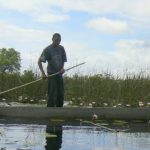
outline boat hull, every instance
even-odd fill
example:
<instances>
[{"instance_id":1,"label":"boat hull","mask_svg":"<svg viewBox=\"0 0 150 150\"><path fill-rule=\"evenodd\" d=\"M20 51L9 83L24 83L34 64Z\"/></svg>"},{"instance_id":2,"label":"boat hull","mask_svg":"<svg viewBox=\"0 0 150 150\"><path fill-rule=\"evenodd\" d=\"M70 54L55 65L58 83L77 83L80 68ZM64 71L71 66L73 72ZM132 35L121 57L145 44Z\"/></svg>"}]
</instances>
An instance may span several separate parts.
<instances>
[{"instance_id":1,"label":"boat hull","mask_svg":"<svg viewBox=\"0 0 150 150\"><path fill-rule=\"evenodd\" d=\"M129 120L150 120L150 108L108 108L66 108L68 107L60 108L34 107L1 107L0 110L0 117L22 118L45 119L50 118L69 119L92 119L92 118L94 114L99 118L96 119L106 119L106 120L110 119Z\"/></svg>"}]
</instances>

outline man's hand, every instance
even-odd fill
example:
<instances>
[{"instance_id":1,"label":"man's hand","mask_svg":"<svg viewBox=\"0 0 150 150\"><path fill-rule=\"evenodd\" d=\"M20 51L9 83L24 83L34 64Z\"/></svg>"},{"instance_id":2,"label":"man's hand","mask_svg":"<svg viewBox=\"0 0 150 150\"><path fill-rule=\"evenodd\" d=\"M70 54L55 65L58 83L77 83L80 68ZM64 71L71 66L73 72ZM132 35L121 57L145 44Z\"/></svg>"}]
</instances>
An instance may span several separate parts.
<instances>
[{"instance_id":1,"label":"man's hand","mask_svg":"<svg viewBox=\"0 0 150 150\"><path fill-rule=\"evenodd\" d=\"M42 78L43 80L47 79L47 77L45 73L42 73Z\"/></svg>"},{"instance_id":2,"label":"man's hand","mask_svg":"<svg viewBox=\"0 0 150 150\"><path fill-rule=\"evenodd\" d=\"M65 69L63 67L59 72L63 74L65 71Z\"/></svg>"}]
</instances>

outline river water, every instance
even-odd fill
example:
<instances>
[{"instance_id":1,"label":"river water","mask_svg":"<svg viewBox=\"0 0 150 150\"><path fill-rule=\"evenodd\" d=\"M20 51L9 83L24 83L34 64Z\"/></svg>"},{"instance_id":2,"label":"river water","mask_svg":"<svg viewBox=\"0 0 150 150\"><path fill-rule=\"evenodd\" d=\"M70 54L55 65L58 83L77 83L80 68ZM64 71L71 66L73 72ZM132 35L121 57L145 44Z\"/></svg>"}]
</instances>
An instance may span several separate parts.
<instances>
[{"instance_id":1,"label":"river water","mask_svg":"<svg viewBox=\"0 0 150 150\"><path fill-rule=\"evenodd\" d=\"M72 125L64 123L46 124L48 125L35 123L34 124L16 123L11 124L10 122L8 123L0 122L0 150L150 150L150 133L149 128L150 128L147 124L143 124L135 123L131 125L127 125L123 128L114 126L110 126L112 130L92 125L80 124Z\"/></svg>"}]
</instances>

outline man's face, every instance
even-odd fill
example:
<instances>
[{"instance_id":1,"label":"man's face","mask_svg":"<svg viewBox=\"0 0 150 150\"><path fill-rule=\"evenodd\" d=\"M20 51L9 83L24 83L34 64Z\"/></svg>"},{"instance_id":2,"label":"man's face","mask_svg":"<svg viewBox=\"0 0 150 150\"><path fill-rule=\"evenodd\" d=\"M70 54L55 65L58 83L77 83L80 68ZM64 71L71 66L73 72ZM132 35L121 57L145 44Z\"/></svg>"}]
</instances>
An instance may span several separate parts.
<instances>
[{"instance_id":1,"label":"man's face","mask_svg":"<svg viewBox=\"0 0 150 150\"><path fill-rule=\"evenodd\" d=\"M61 37L57 35L55 35L52 40L53 41L53 45L56 46L58 46L59 45L61 41Z\"/></svg>"}]
</instances>

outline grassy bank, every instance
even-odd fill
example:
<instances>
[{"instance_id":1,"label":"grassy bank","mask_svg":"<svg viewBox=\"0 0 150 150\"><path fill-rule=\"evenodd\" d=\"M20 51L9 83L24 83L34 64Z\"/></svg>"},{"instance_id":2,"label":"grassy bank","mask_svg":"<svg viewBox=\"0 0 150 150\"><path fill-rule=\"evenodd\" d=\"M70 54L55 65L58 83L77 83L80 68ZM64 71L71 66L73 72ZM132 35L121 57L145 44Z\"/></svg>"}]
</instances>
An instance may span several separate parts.
<instances>
[{"instance_id":1,"label":"grassy bank","mask_svg":"<svg viewBox=\"0 0 150 150\"><path fill-rule=\"evenodd\" d=\"M147 75L141 75L141 74L129 76L130 75L125 75L123 78L119 77L115 77L112 75L107 74L103 74L87 76L80 76L76 74L72 76L64 76L65 90L65 100L70 102L70 104L82 106L113 106L120 107L129 106L133 107L142 106L149 106L150 98L150 77ZM45 79L36 83L20 89L1 95L1 100L12 101L17 101L35 103L44 102L45 99L47 99L47 83ZM20 85L36 80L40 77L38 73L34 73L30 70L25 72L22 74L16 73L10 74L4 73L6 74L0 74L0 91L3 91L19 85Z\"/></svg>"}]
</instances>

